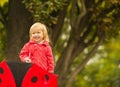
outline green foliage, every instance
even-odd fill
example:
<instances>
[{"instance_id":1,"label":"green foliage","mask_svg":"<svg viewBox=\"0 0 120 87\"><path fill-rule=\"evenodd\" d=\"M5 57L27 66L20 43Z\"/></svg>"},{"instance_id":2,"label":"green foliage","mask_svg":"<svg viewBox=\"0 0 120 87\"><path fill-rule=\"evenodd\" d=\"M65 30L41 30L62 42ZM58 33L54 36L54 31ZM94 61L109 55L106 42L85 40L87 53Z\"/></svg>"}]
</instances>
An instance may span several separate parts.
<instances>
[{"instance_id":1,"label":"green foliage","mask_svg":"<svg viewBox=\"0 0 120 87\"><path fill-rule=\"evenodd\" d=\"M9 1L7 0L1 0L0 2L0 6L1 6L5 5L3 4Z\"/></svg>"},{"instance_id":2,"label":"green foliage","mask_svg":"<svg viewBox=\"0 0 120 87\"><path fill-rule=\"evenodd\" d=\"M7 19L8 5L7 0L5 0L1 1L2 5L0 7L0 14L1 12L0 17L0 61L7 56L5 54L6 48L6 31L5 24L7 23L4 23L8 20Z\"/></svg>"},{"instance_id":3,"label":"green foliage","mask_svg":"<svg viewBox=\"0 0 120 87\"><path fill-rule=\"evenodd\" d=\"M62 9L62 8L64 4L65 3L61 0L50 0L46 1L38 0L24 0L23 2L26 6L27 9L33 14L34 20L35 21L40 21L45 23L47 21L45 20L49 20L47 22L48 25L55 24L56 24L57 19L57 15L60 9Z\"/></svg>"},{"instance_id":4,"label":"green foliage","mask_svg":"<svg viewBox=\"0 0 120 87\"><path fill-rule=\"evenodd\" d=\"M5 56L5 52L6 48L5 50L6 44L6 33L4 27L2 23L0 23L0 61L7 56Z\"/></svg>"},{"instance_id":5,"label":"green foliage","mask_svg":"<svg viewBox=\"0 0 120 87\"><path fill-rule=\"evenodd\" d=\"M120 40L120 36L115 39L111 39L109 42L109 43L104 44L104 46L101 46L97 54L90 60L85 68L78 76L77 78L76 76L76 81L74 86L77 87L81 87L79 86L84 87L118 87L120 86L119 81L120 83L120 61L119 63L120 59L120 54L119 56L120 48L120 44L119 46Z\"/></svg>"},{"instance_id":6,"label":"green foliage","mask_svg":"<svg viewBox=\"0 0 120 87\"><path fill-rule=\"evenodd\" d=\"M93 13L92 17L95 21L96 23L95 25L99 27L100 27L99 33L100 32L102 31L104 36L108 37L107 38L107 39L111 39L109 38L114 37L119 34L118 31L118 29L116 29L116 24L119 24L120 22L119 23L120 17L119 18L120 14L119 16L120 9L119 8L120 4L119 0L108 0L100 2L99 0L95 0L97 1L95 2L97 6L93 9L89 9L92 11L93 11Z\"/></svg>"}]
</instances>

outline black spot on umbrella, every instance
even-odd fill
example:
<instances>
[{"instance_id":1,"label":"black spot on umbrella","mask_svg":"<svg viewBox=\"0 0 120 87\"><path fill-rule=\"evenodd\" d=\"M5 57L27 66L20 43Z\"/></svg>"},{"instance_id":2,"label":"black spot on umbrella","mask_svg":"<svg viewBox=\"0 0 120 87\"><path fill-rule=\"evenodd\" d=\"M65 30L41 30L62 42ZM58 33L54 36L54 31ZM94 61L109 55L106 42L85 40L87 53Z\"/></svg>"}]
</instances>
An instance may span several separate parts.
<instances>
[{"instance_id":1,"label":"black spot on umbrella","mask_svg":"<svg viewBox=\"0 0 120 87\"><path fill-rule=\"evenodd\" d=\"M33 81L33 83L37 82L38 78L37 76L33 76L31 80L32 83Z\"/></svg>"},{"instance_id":2,"label":"black spot on umbrella","mask_svg":"<svg viewBox=\"0 0 120 87\"><path fill-rule=\"evenodd\" d=\"M3 74L4 72L3 68L1 66L0 68L0 74Z\"/></svg>"},{"instance_id":3,"label":"black spot on umbrella","mask_svg":"<svg viewBox=\"0 0 120 87\"><path fill-rule=\"evenodd\" d=\"M45 76L46 80L49 80L49 76L47 74L43 75Z\"/></svg>"}]
</instances>

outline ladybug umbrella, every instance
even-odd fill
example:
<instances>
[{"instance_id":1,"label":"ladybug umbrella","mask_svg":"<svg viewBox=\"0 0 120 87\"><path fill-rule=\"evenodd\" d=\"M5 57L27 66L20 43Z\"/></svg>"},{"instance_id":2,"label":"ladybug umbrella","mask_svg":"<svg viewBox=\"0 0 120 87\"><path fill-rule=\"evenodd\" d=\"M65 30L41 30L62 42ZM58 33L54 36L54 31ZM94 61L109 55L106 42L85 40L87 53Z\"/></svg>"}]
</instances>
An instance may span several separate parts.
<instances>
[{"instance_id":1,"label":"ladybug umbrella","mask_svg":"<svg viewBox=\"0 0 120 87\"><path fill-rule=\"evenodd\" d=\"M42 68L34 64L20 63L16 62L2 61L0 64L0 87L58 87L57 84L57 76L58 75L49 73L46 71L42 70Z\"/></svg>"},{"instance_id":2,"label":"ladybug umbrella","mask_svg":"<svg viewBox=\"0 0 120 87\"><path fill-rule=\"evenodd\" d=\"M38 66L34 64L33 64L28 71L25 76L23 80L22 85L21 87L57 87L57 76L54 74L49 73L43 70Z\"/></svg>"},{"instance_id":3,"label":"ladybug umbrella","mask_svg":"<svg viewBox=\"0 0 120 87\"><path fill-rule=\"evenodd\" d=\"M6 62L4 61L0 63L0 87L16 87L15 81L13 76Z\"/></svg>"}]
</instances>

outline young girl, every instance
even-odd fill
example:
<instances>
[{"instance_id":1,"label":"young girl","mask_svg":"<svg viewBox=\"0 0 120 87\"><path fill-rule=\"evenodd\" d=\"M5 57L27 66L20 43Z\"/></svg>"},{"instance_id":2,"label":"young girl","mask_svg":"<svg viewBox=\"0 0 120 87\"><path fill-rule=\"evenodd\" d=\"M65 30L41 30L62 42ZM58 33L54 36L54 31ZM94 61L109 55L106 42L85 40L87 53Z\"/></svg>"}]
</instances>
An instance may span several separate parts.
<instances>
[{"instance_id":1,"label":"young girl","mask_svg":"<svg viewBox=\"0 0 120 87\"><path fill-rule=\"evenodd\" d=\"M46 27L45 25L39 22L34 23L31 27L29 32L30 36L30 38L29 42L26 43L22 49L19 56L20 56L21 61L23 62L30 63L34 63L41 67L43 69L51 73L55 72L54 71L54 62L51 46L49 44L49 39Z\"/></svg>"}]
</instances>

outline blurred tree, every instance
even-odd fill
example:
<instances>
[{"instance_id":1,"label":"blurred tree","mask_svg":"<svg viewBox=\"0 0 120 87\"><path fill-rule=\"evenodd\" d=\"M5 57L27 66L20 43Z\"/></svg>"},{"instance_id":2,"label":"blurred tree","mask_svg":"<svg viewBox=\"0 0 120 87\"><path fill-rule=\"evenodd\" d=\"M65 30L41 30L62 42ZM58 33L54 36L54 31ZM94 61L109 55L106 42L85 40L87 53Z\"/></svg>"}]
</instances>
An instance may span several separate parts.
<instances>
[{"instance_id":1,"label":"blurred tree","mask_svg":"<svg viewBox=\"0 0 120 87\"><path fill-rule=\"evenodd\" d=\"M106 43L98 48L100 49L98 50L96 55L89 61L84 69L81 73L81 74L78 75L75 81L74 87L89 87L87 86L92 87L118 87L120 86L119 81L120 83L120 54L119 56L120 48L120 44L119 46L120 40L120 36L115 39L112 38L109 42L110 43Z\"/></svg>"},{"instance_id":2,"label":"blurred tree","mask_svg":"<svg viewBox=\"0 0 120 87\"><path fill-rule=\"evenodd\" d=\"M10 60L14 61L19 60L19 52L21 48L26 41L28 41L29 34L28 30L29 32L29 28L33 22L32 16L30 12L27 10L22 2L22 0L10 0L8 4L8 21L5 23L7 23L6 25L7 29L6 27L7 31L7 58Z\"/></svg>"},{"instance_id":3,"label":"blurred tree","mask_svg":"<svg viewBox=\"0 0 120 87\"><path fill-rule=\"evenodd\" d=\"M20 50L23 45L28 39L28 31L30 26L33 22L38 21L45 23L47 25L52 44L55 55L56 67L55 72L59 74L59 87L71 87L73 82L75 78L80 72L95 53L100 44L108 38L108 39L112 37L117 36L118 34L119 29L115 27L114 26L118 25L119 27L118 23L113 23L119 21L120 19L120 11L119 6L120 8L120 4L119 0L90 0L92 1L86 0L35 0L9 0L8 9L8 18L7 23L5 20L4 23L5 27L6 25L7 37L7 59L12 60L19 60L18 55ZM6 17L3 19L6 20ZM4 17L4 15L1 16Z\"/></svg>"},{"instance_id":4,"label":"blurred tree","mask_svg":"<svg viewBox=\"0 0 120 87\"><path fill-rule=\"evenodd\" d=\"M5 21L4 18L7 17L8 7L7 0L4 0L0 1L0 60L1 60L6 57L5 53L6 47L6 29L5 31L6 28L4 27L7 27L3 25ZM4 17L3 15L4 13Z\"/></svg>"}]
</instances>

